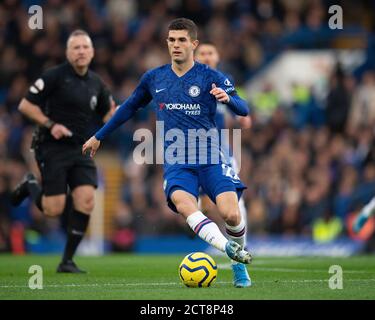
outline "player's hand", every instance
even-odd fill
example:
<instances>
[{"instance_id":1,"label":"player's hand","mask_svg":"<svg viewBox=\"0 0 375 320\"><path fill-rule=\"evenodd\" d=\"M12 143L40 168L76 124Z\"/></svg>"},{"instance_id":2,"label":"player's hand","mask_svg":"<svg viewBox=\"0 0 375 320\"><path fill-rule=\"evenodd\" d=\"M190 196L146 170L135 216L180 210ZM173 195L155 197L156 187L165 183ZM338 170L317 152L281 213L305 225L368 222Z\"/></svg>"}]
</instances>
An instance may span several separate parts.
<instances>
[{"instance_id":1,"label":"player's hand","mask_svg":"<svg viewBox=\"0 0 375 320\"><path fill-rule=\"evenodd\" d=\"M95 136L93 136L88 140L86 141L82 148L82 153L85 154L86 154L87 151L90 151L90 157L94 157L94 156L100 145L100 140L97 140Z\"/></svg>"},{"instance_id":2,"label":"player's hand","mask_svg":"<svg viewBox=\"0 0 375 320\"><path fill-rule=\"evenodd\" d=\"M50 131L51 135L57 140L58 140L64 137L72 137L73 135L73 133L67 128L64 125L56 123L57 124L54 124Z\"/></svg>"},{"instance_id":3,"label":"player's hand","mask_svg":"<svg viewBox=\"0 0 375 320\"><path fill-rule=\"evenodd\" d=\"M241 129L250 129L252 125L252 120L250 116L245 116L247 117L240 116L242 117L238 117L238 121L240 125Z\"/></svg>"},{"instance_id":4,"label":"player's hand","mask_svg":"<svg viewBox=\"0 0 375 320\"><path fill-rule=\"evenodd\" d=\"M217 101L225 103L229 102L230 99L229 96L222 88L216 87L216 85L214 82L212 85L212 89L210 92L210 94L214 95Z\"/></svg>"}]
</instances>

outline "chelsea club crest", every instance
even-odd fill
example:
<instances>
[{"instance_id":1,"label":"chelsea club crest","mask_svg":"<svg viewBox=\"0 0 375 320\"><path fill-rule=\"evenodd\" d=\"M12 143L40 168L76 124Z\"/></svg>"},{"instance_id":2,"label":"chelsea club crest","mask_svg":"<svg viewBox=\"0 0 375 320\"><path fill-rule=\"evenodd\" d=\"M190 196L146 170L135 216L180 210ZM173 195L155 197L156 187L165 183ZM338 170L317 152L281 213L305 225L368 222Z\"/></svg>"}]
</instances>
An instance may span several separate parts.
<instances>
[{"instance_id":1,"label":"chelsea club crest","mask_svg":"<svg viewBox=\"0 0 375 320\"><path fill-rule=\"evenodd\" d=\"M189 95L192 97L197 97L200 93L200 88L198 86L194 85L190 87L189 91Z\"/></svg>"}]
</instances>

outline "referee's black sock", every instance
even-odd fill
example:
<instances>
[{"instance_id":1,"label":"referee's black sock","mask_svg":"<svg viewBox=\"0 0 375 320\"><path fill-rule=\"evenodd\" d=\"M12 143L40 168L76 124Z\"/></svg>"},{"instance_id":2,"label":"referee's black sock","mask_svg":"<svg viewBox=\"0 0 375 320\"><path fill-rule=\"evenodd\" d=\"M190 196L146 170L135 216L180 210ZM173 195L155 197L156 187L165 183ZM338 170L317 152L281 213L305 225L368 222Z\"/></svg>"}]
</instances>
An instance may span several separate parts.
<instances>
[{"instance_id":1,"label":"referee's black sock","mask_svg":"<svg viewBox=\"0 0 375 320\"><path fill-rule=\"evenodd\" d=\"M31 197L36 206L43 212L42 203L42 196L43 194L41 186L35 181L31 181L33 182L28 182L27 185L28 190Z\"/></svg>"},{"instance_id":2,"label":"referee's black sock","mask_svg":"<svg viewBox=\"0 0 375 320\"><path fill-rule=\"evenodd\" d=\"M68 221L68 231L67 240L63 256L63 263L65 263L72 260L77 248L84 236L88 225L90 216L87 214L78 211L74 209L72 211Z\"/></svg>"},{"instance_id":3,"label":"referee's black sock","mask_svg":"<svg viewBox=\"0 0 375 320\"><path fill-rule=\"evenodd\" d=\"M65 214L70 220L72 212L73 208L73 200L72 196L70 192L68 192L66 196L65 208L64 209L63 214Z\"/></svg>"}]
</instances>

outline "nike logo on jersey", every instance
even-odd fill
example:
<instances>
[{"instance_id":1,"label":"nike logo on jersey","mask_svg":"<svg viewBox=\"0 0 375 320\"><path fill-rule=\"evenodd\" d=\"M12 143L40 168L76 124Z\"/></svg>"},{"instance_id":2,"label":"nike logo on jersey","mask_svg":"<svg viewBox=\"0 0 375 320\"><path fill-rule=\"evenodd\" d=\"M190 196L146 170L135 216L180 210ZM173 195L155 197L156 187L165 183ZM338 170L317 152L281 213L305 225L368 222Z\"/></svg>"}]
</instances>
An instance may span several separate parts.
<instances>
[{"instance_id":1,"label":"nike logo on jersey","mask_svg":"<svg viewBox=\"0 0 375 320\"><path fill-rule=\"evenodd\" d=\"M164 89L156 89L156 93L158 93L166 89L167 88L162 88Z\"/></svg>"}]
</instances>

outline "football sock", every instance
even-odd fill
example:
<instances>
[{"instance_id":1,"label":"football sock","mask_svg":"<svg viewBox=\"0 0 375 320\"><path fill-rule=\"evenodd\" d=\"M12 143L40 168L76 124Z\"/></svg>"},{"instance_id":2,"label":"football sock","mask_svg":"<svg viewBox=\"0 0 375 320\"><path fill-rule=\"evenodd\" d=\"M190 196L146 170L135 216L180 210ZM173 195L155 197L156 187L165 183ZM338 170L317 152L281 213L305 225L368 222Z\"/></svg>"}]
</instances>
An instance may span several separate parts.
<instances>
[{"instance_id":1,"label":"football sock","mask_svg":"<svg viewBox=\"0 0 375 320\"><path fill-rule=\"evenodd\" d=\"M69 218L71 213L71 212L73 209L73 201L72 196L70 192L68 192L66 196L66 200L65 207L63 213L64 214L66 214Z\"/></svg>"},{"instance_id":2,"label":"football sock","mask_svg":"<svg viewBox=\"0 0 375 320\"><path fill-rule=\"evenodd\" d=\"M41 186L35 181L30 182L30 180L27 184L27 188L32 199L36 206L42 211L43 211L42 204L42 195L43 195Z\"/></svg>"},{"instance_id":3,"label":"football sock","mask_svg":"<svg viewBox=\"0 0 375 320\"><path fill-rule=\"evenodd\" d=\"M189 216L186 220L191 229L202 239L211 245L223 252L225 252L225 246L228 241L214 222L206 217L201 211L197 211Z\"/></svg>"},{"instance_id":4,"label":"football sock","mask_svg":"<svg viewBox=\"0 0 375 320\"><path fill-rule=\"evenodd\" d=\"M89 222L90 215L80 212L76 210L73 210L70 217L68 221L68 231L67 240L63 256L63 263L73 259L72 258L76 251L78 246L83 238Z\"/></svg>"},{"instance_id":5,"label":"football sock","mask_svg":"<svg viewBox=\"0 0 375 320\"><path fill-rule=\"evenodd\" d=\"M225 225L226 229L226 232L229 238L230 239L241 245L242 248L244 248L245 244L245 240L246 240L245 236L246 232L246 228L243 217L242 219L241 217L241 221L239 225L235 226L231 226L226 223ZM238 263L236 262L232 260L232 263Z\"/></svg>"},{"instance_id":6,"label":"football sock","mask_svg":"<svg viewBox=\"0 0 375 320\"><path fill-rule=\"evenodd\" d=\"M244 238L244 248L246 248L247 230L247 220L248 222L247 216L247 212L243 198L240 198L239 202L238 204L239 208L243 223L244 223L245 227L245 232L243 236Z\"/></svg>"}]
</instances>

